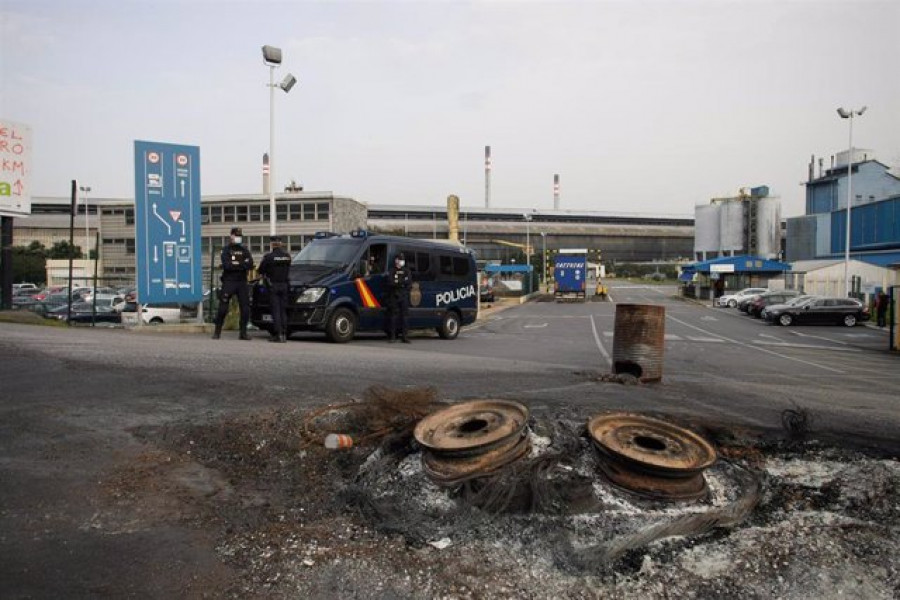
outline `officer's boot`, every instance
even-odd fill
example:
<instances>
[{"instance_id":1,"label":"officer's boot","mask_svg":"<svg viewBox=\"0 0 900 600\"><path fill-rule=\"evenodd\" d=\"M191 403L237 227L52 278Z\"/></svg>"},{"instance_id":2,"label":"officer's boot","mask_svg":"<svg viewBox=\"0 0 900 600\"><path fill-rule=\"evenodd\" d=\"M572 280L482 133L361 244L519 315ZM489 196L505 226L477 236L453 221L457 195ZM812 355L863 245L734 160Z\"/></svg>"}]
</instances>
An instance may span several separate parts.
<instances>
[{"instance_id":1,"label":"officer's boot","mask_svg":"<svg viewBox=\"0 0 900 600\"><path fill-rule=\"evenodd\" d=\"M241 340L249 341L251 339L246 330L246 328L242 328L240 331L239 338Z\"/></svg>"},{"instance_id":2,"label":"officer's boot","mask_svg":"<svg viewBox=\"0 0 900 600\"><path fill-rule=\"evenodd\" d=\"M220 339L222 329L222 325L216 322L215 326L214 335L213 333L212 339L216 340Z\"/></svg>"},{"instance_id":3,"label":"officer's boot","mask_svg":"<svg viewBox=\"0 0 900 600\"><path fill-rule=\"evenodd\" d=\"M286 334L284 333L283 332L280 336L280 343L286 343L287 339L286 338Z\"/></svg>"}]
</instances>

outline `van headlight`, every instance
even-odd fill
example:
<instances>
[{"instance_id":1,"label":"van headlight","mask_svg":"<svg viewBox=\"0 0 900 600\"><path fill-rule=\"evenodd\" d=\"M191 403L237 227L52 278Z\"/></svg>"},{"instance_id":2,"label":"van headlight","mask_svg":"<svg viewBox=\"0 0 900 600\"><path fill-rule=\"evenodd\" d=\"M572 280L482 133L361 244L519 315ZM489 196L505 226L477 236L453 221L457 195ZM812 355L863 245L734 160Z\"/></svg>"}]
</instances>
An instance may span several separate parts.
<instances>
[{"instance_id":1,"label":"van headlight","mask_svg":"<svg viewBox=\"0 0 900 600\"><path fill-rule=\"evenodd\" d=\"M324 294L327 290L323 287L312 287L304 290L296 300L296 304L305 304L317 302Z\"/></svg>"}]
</instances>

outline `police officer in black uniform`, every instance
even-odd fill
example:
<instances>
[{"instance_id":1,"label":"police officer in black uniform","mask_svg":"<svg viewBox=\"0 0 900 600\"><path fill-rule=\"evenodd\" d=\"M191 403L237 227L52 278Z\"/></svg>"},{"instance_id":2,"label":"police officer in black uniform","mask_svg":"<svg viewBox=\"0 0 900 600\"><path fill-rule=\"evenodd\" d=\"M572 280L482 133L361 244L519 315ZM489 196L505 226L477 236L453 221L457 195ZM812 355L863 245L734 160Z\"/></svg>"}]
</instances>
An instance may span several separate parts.
<instances>
[{"instance_id":1,"label":"police officer in black uniform","mask_svg":"<svg viewBox=\"0 0 900 600\"><path fill-rule=\"evenodd\" d=\"M274 327L269 341L285 343L287 332L287 318L286 309L289 298L289 273L291 262L291 256L283 250L282 238L273 235L270 239L272 251L264 255L259 267L259 272L265 279L266 287L269 292L270 311L272 315Z\"/></svg>"},{"instance_id":2,"label":"police officer in black uniform","mask_svg":"<svg viewBox=\"0 0 900 600\"><path fill-rule=\"evenodd\" d=\"M254 264L251 254L242 244L242 230L238 228L232 228L230 244L222 249L221 258L222 270L221 281L222 285L219 296L220 301L215 321L215 331L212 339L219 339L232 297L236 296L238 300L240 309L240 340L251 340L247 332L247 325L250 317L249 294L247 279L248 272L253 269Z\"/></svg>"},{"instance_id":3,"label":"police officer in black uniform","mask_svg":"<svg viewBox=\"0 0 900 600\"><path fill-rule=\"evenodd\" d=\"M405 264L404 254L400 253L395 256L394 263L388 272L387 291L387 313L389 342L393 343L396 339L399 330L400 338L403 343L410 343L408 336L408 323L409 297L412 280L410 270Z\"/></svg>"}]
</instances>

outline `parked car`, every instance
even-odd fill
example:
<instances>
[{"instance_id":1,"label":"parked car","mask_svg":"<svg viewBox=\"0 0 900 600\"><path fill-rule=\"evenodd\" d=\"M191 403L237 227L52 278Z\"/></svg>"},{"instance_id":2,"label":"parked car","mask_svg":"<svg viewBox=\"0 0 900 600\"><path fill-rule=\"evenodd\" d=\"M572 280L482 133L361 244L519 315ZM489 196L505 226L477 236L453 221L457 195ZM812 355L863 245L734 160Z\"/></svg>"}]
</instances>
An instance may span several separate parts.
<instances>
[{"instance_id":1,"label":"parked car","mask_svg":"<svg viewBox=\"0 0 900 600\"><path fill-rule=\"evenodd\" d=\"M761 296L761 294L755 294L746 296L738 302L737 307L739 311L744 313L748 313L750 304Z\"/></svg>"},{"instance_id":2,"label":"parked car","mask_svg":"<svg viewBox=\"0 0 900 600\"><path fill-rule=\"evenodd\" d=\"M59 306L51 310L45 315L46 317L64 321L69 317L68 323L86 323L119 324L121 321L121 316L119 312L114 310L110 305L99 305L94 307L93 303L74 303L71 308L71 314L69 314L68 305Z\"/></svg>"},{"instance_id":3,"label":"parked car","mask_svg":"<svg viewBox=\"0 0 900 600\"><path fill-rule=\"evenodd\" d=\"M21 282L23 283L13 283L12 288L13 295L17 295L21 292L24 293L29 292L32 294L38 293L39 289L37 285L33 283Z\"/></svg>"},{"instance_id":4,"label":"parked car","mask_svg":"<svg viewBox=\"0 0 900 600\"><path fill-rule=\"evenodd\" d=\"M107 287L98 287L96 288L88 288L87 292L80 293L81 300L85 302L92 302L93 295L95 291L100 296L112 297L119 295L117 290L115 288Z\"/></svg>"},{"instance_id":5,"label":"parked car","mask_svg":"<svg viewBox=\"0 0 900 600\"><path fill-rule=\"evenodd\" d=\"M796 297L795 297L788 300L783 303L785 305L792 306L804 303L817 296L811 295L801 295ZM760 314L760 318L764 320L766 319L766 315L770 308L777 306L782 306L777 304L769 304L761 310Z\"/></svg>"},{"instance_id":6,"label":"parked car","mask_svg":"<svg viewBox=\"0 0 900 600\"><path fill-rule=\"evenodd\" d=\"M764 293L770 291L768 288L750 287L731 294L725 294L717 299L717 306L724 307L735 308L741 300L748 296Z\"/></svg>"},{"instance_id":7,"label":"parked car","mask_svg":"<svg viewBox=\"0 0 900 600\"><path fill-rule=\"evenodd\" d=\"M142 319L144 323L154 325L168 323L179 323L181 319L181 307L177 304L172 305L166 304L148 304L142 306ZM137 315L137 303L133 302L126 302L121 311L121 320L123 324L130 326L134 326L138 324Z\"/></svg>"},{"instance_id":8,"label":"parked car","mask_svg":"<svg viewBox=\"0 0 900 600\"><path fill-rule=\"evenodd\" d=\"M754 296L750 302L747 311L748 315L753 317L760 318L762 310L769 305L783 304L801 295L799 291L791 290L781 290L758 295Z\"/></svg>"},{"instance_id":9,"label":"parked car","mask_svg":"<svg viewBox=\"0 0 900 600\"><path fill-rule=\"evenodd\" d=\"M803 302L792 305L774 305L767 308L765 320L772 323L778 323L784 326L803 323L808 324L842 324L849 327L855 326L859 322L867 321L870 317L869 309L861 302L852 298L830 297L813 297Z\"/></svg>"}]
</instances>

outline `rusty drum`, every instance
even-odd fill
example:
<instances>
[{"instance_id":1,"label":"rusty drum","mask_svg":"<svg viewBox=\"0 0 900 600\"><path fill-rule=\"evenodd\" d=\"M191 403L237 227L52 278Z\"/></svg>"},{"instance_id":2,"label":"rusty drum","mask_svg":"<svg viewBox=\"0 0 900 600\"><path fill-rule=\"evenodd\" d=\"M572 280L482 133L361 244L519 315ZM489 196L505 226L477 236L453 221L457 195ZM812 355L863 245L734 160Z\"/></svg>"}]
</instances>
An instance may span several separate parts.
<instances>
[{"instance_id":1,"label":"rusty drum","mask_svg":"<svg viewBox=\"0 0 900 600\"><path fill-rule=\"evenodd\" d=\"M663 368L665 324L665 308L657 305L625 304L617 304L614 329L613 370L614 374L631 374L643 382L661 381Z\"/></svg>"}]
</instances>

